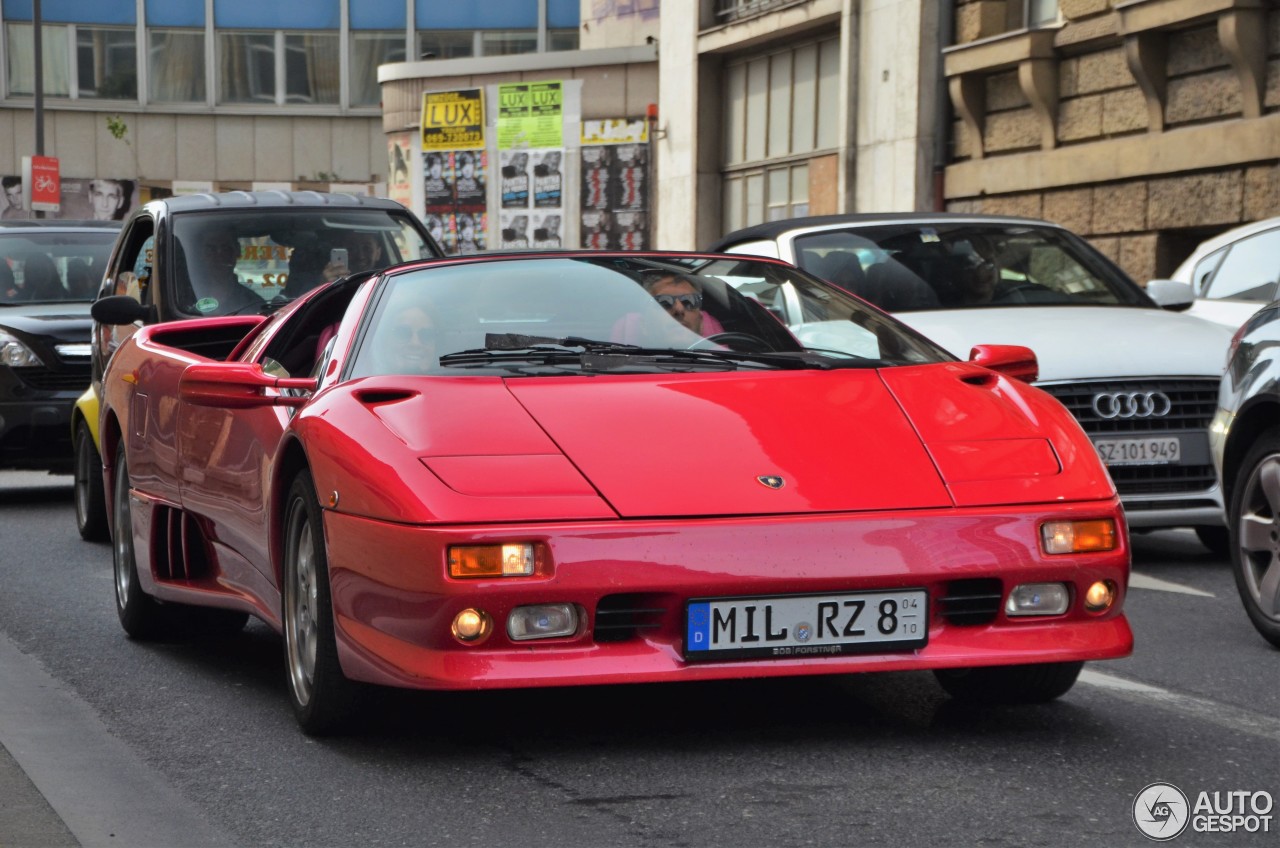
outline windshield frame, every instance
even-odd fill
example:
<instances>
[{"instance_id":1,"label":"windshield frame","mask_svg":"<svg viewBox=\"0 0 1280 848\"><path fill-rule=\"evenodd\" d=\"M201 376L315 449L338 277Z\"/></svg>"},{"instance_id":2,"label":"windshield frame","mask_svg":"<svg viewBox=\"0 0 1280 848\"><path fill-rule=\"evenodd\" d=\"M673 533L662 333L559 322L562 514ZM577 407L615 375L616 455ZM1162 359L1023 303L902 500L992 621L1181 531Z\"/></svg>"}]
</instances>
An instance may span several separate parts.
<instances>
[{"instance_id":1,"label":"windshield frame","mask_svg":"<svg viewBox=\"0 0 1280 848\"><path fill-rule=\"evenodd\" d=\"M1122 269L1085 240L1064 228L1041 222L960 217L940 217L872 223L847 223L806 229L788 235L791 251L798 266L895 314L905 312L1076 306L1160 308ZM961 257L989 260L997 275L996 286L1010 290L1028 282L1038 290L1047 279L1035 279L1002 260L1001 250L1030 234L1039 239L1039 248L1054 248L1087 275L1097 291L1105 291L1107 298L1086 298L1055 290L1016 297L1008 294L986 302L965 302L958 273L946 274L916 259L905 259L903 247L935 245L939 258L955 261L957 272L966 266ZM816 250L827 249L841 236L849 237L856 248L875 251L873 264L892 262L893 285L900 286L905 281L932 289L916 288L912 296L887 295L884 284L867 283L869 264L848 279L833 279L828 270L816 268ZM974 243L986 245L987 257ZM1004 243L1000 250L992 246L993 240ZM1029 265L1031 247L1025 248Z\"/></svg>"},{"instance_id":2,"label":"windshield frame","mask_svg":"<svg viewBox=\"0 0 1280 848\"><path fill-rule=\"evenodd\" d=\"M210 232L228 229L237 230L240 253L234 266L240 284L263 300L263 308L291 300L329 281L322 276L337 244L322 242L318 233L378 233L383 250L377 269L438 256L425 227L405 209L376 207L292 206L246 210L227 208L181 211L170 215L164 236L167 251L166 268L171 279L164 282L174 312L184 317L209 317L230 312L204 312L195 308L199 298L185 304L178 291L184 262L189 275L201 260L202 239ZM317 266L310 269L315 279L300 285L289 285L296 251L303 246L317 255ZM290 244L274 238L287 232L303 238ZM329 221L325 228L306 227L305 221ZM263 233L258 236L244 235L251 229ZM350 268L351 275L370 269ZM188 248L183 239L190 239L195 247ZM258 255L249 257L249 250L255 250ZM405 237L401 245L396 236ZM406 251L398 256L393 251Z\"/></svg>"},{"instance_id":3,"label":"windshield frame","mask_svg":"<svg viewBox=\"0 0 1280 848\"><path fill-rule=\"evenodd\" d=\"M722 326L724 359L745 362L751 353L778 351L807 359L807 367L852 367L852 360L875 361L875 367L955 361L952 355L893 318L855 298L847 298L861 320L923 352L911 361L894 361L830 350L810 352L773 313L723 280L699 274L697 269L719 260L786 277L807 277L812 285L825 285L786 262L739 256L688 253L579 251L489 254L445 259L390 269L378 280L344 369L343 379L393 375L396 370L373 359L389 317L402 314L411 285L442 286L435 300L419 298L436 313L432 325L466 294L487 310L499 301L506 310L521 292L536 307L537 299L527 297L529 282L541 279L565 288L548 302L559 302L584 286L601 286L599 299L592 296L587 315L559 313L547 306L545 315L488 312L463 321L445 320L450 343L432 351L433 366L425 371L412 371L401 376L499 374L503 376L544 376L548 369L526 368L525 372L497 362L490 369L472 361L484 353L490 336L521 334L542 339L546 345L531 344L526 352L530 361L554 359L561 373L580 373L606 349L609 356L645 357L655 374L689 364L690 357L661 357L664 352L681 353L693 347L716 355L716 337L693 333L667 344L654 343L655 336L620 338L614 309L622 317L643 309L659 327L673 320L644 288L643 273L681 274L701 285L708 316ZM439 365L439 356L468 351L467 367L455 369ZM584 358L578 371L563 370L567 347L594 358ZM761 337L767 344L759 348L741 347L731 336L740 333ZM475 298L476 282L489 280L494 292L492 299ZM501 349L503 364L520 357L506 347ZM818 363L814 356L826 357L843 364ZM580 279L568 280L577 267Z\"/></svg>"}]
</instances>

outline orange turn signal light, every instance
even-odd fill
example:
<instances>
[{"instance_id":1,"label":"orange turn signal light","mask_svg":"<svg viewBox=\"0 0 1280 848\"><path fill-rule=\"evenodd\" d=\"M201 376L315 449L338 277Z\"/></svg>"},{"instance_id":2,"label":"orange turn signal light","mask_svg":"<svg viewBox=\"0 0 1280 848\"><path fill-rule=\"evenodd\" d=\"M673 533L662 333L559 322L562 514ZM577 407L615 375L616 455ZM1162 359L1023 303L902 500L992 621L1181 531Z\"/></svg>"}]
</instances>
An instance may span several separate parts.
<instances>
[{"instance_id":1,"label":"orange turn signal light","mask_svg":"<svg viewBox=\"0 0 1280 848\"><path fill-rule=\"evenodd\" d=\"M1119 543L1116 525L1113 519L1109 519L1051 521L1041 525L1042 545L1045 554L1061 554L1103 552L1115 550Z\"/></svg>"},{"instance_id":2,"label":"orange turn signal light","mask_svg":"<svg viewBox=\"0 0 1280 848\"><path fill-rule=\"evenodd\" d=\"M524 576L532 575L535 571L534 545L529 543L467 546L449 546L448 551L449 575L455 578L470 578Z\"/></svg>"}]
</instances>

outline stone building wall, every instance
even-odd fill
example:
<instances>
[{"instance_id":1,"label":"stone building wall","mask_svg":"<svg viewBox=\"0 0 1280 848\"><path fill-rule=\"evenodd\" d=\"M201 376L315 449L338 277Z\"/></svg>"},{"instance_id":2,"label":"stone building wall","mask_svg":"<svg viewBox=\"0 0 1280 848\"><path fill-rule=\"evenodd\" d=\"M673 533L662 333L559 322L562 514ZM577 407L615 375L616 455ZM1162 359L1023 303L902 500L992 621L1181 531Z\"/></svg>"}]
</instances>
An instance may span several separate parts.
<instances>
[{"instance_id":1,"label":"stone building wall","mask_svg":"<svg viewBox=\"0 0 1280 848\"><path fill-rule=\"evenodd\" d=\"M1280 7L1265 0L1129 0L1060 0L1062 23L1045 31L1025 31L1003 0L961 0L956 7L956 46L946 50L948 76L956 109L946 195L948 210L1034 216L1054 221L1085 236L1139 282L1168 275L1202 238L1237 225L1280 214Z\"/></svg>"}]
</instances>

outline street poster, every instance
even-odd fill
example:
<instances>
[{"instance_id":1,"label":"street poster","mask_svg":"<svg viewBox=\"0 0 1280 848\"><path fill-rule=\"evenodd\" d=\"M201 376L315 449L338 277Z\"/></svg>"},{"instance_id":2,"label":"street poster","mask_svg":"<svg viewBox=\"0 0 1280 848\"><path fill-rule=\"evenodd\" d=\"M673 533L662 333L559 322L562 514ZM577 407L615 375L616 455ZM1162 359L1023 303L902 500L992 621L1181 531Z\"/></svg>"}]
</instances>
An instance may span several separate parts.
<instances>
[{"instance_id":1,"label":"street poster","mask_svg":"<svg viewBox=\"0 0 1280 848\"><path fill-rule=\"evenodd\" d=\"M499 150L501 173L501 208L506 209L527 209L529 205L529 152L525 150Z\"/></svg>"},{"instance_id":2,"label":"street poster","mask_svg":"<svg viewBox=\"0 0 1280 848\"><path fill-rule=\"evenodd\" d=\"M136 180L105 178L73 178L61 177L59 181L59 199L57 212L45 211L45 218L65 220L122 220L141 203L140 188ZM33 210L23 205L23 179L19 174L0 177L3 188L3 206L0 210L0 219L8 220L34 217Z\"/></svg>"},{"instance_id":3,"label":"street poster","mask_svg":"<svg viewBox=\"0 0 1280 848\"><path fill-rule=\"evenodd\" d=\"M410 164L412 160L412 139L410 133L392 133L388 138L388 161L387 196L407 208L412 208L412 181Z\"/></svg>"},{"instance_id":4,"label":"street poster","mask_svg":"<svg viewBox=\"0 0 1280 848\"><path fill-rule=\"evenodd\" d=\"M564 152L561 148L532 151L533 177L532 199L534 208L545 209L559 209L563 204L563 181L562 164Z\"/></svg>"},{"instance_id":5,"label":"street poster","mask_svg":"<svg viewBox=\"0 0 1280 848\"><path fill-rule=\"evenodd\" d=\"M497 122L498 148L502 150L525 147L530 148L563 147L563 83L559 81L540 82L504 84L498 86L499 101Z\"/></svg>"},{"instance_id":6,"label":"street poster","mask_svg":"<svg viewBox=\"0 0 1280 848\"><path fill-rule=\"evenodd\" d=\"M463 90L424 92L421 122L422 147L423 151L482 150L485 146L484 127L485 117L483 89L476 88Z\"/></svg>"},{"instance_id":7,"label":"street poster","mask_svg":"<svg viewBox=\"0 0 1280 848\"><path fill-rule=\"evenodd\" d=\"M457 150L453 151L429 151L424 153L424 188L425 208L423 219L428 229L449 255L485 249L487 225L487 173L488 153L484 150Z\"/></svg>"},{"instance_id":8,"label":"street poster","mask_svg":"<svg viewBox=\"0 0 1280 848\"><path fill-rule=\"evenodd\" d=\"M584 121L581 127L580 168L580 247L600 249L646 249L649 244L649 210L650 170L647 120L642 119L613 119L609 120Z\"/></svg>"}]
</instances>

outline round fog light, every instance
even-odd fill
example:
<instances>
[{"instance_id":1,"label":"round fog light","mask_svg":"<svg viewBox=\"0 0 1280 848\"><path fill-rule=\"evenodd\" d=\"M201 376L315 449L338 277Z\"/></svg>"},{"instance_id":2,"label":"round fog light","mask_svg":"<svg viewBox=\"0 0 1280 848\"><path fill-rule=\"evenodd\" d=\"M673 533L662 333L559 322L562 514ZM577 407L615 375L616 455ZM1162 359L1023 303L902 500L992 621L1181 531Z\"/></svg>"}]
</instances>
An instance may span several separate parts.
<instances>
[{"instance_id":1,"label":"round fog light","mask_svg":"<svg viewBox=\"0 0 1280 848\"><path fill-rule=\"evenodd\" d=\"M1090 585L1085 595L1084 606L1088 612L1095 613L1104 611L1111 607L1115 600L1115 590L1110 581L1097 581Z\"/></svg>"},{"instance_id":2,"label":"round fog light","mask_svg":"<svg viewBox=\"0 0 1280 848\"><path fill-rule=\"evenodd\" d=\"M468 608L458 613L453 620L452 631L455 637L464 642L473 642L488 634L491 628L491 620L488 614L479 610Z\"/></svg>"}]
</instances>

